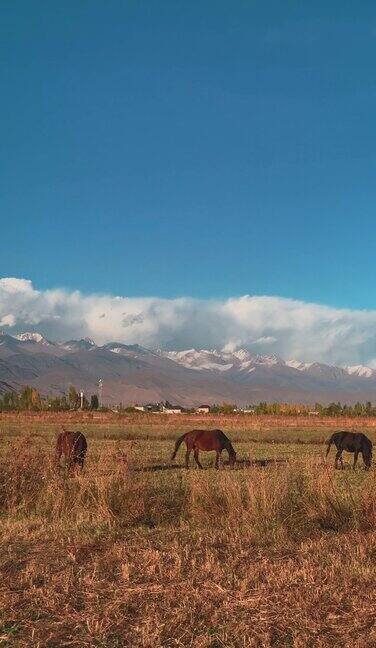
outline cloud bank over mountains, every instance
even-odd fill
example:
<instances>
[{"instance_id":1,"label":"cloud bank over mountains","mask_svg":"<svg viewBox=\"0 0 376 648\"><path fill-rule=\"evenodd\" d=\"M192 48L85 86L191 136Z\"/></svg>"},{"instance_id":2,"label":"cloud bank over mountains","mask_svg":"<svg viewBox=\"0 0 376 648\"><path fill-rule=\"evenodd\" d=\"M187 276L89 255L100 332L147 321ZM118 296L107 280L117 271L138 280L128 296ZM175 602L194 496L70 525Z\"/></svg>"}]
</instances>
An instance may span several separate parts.
<instances>
[{"instance_id":1,"label":"cloud bank over mountains","mask_svg":"<svg viewBox=\"0 0 376 648\"><path fill-rule=\"evenodd\" d=\"M256 353L273 353L285 358L295 358L306 362L317 361L338 365L361 364L376 367L376 311L341 309L274 296L244 296L221 300L201 300L190 298L163 299L155 297L141 298L91 294L86 296L78 291L58 289L39 291L28 279L4 278L0 280L0 329L13 335L26 330L36 330L52 340L63 340L88 336L100 344L115 340L128 344L140 344L147 347L174 350L193 348L213 348L230 350L245 347Z\"/></svg>"}]
</instances>

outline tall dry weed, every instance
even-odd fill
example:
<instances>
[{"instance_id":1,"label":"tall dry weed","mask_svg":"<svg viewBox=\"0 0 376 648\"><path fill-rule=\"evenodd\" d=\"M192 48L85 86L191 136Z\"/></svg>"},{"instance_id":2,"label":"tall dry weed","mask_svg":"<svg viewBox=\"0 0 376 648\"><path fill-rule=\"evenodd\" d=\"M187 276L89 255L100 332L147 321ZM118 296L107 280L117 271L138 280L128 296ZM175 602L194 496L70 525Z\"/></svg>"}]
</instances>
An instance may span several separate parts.
<instances>
[{"instance_id":1,"label":"tall dry weed","mask_svg":"<svg viewBox=\"0 0 376 648\"><path fill-rule=\"evenodd\" d=\"M372 529L376 520L375 477L371 474L337 471L318 463L316 459L297 460L290 463L268 468L253 467L246 470L196 470L155 473L135 470L132 460L118 461L120 455L105 450L90 458L84 470L71 476L63 469L57 470L50 455L29 438L22 438L8 445L0 458L0 510L10 516L38 517L41 521L71 528L89 525L93 528L125 527L171 525L176 528L182 524L204 529L225 529L232 534L245 535L254 542L269 544L285 540L308 537L322 531L338 531L346 529Z\"/></svg>"}]
</instances>

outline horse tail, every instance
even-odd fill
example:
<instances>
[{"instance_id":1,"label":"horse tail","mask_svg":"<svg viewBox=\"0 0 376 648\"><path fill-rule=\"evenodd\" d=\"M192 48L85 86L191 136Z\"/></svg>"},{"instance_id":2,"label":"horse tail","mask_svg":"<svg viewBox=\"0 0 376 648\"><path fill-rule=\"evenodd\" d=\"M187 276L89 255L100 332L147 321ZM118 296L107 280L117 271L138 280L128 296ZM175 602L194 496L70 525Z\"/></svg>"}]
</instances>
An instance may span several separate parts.
<instances>
[{"instance_id":1,"label":"horse tail","mask_svg":"<svg viewBox=\"0 0 376 648\"><path fill-rule=\"evenodd\" d=\"M62 434L64 433L60 433L57 438L56 440L55 453L55 463L57 464L59 463L62 452Z\"/></svg>"},{"instance_id":2,"label":"horse tail","mask_svg":"<svg viewBox=\"0 0 376 648\"><path fill-rule=\"evenodd\" d=\"M327 446L326 457L327 457L329 453L331 446L334 441L334 434L328 439L327 439L325 443L326 443L328 447Z\"/></svg>"},{"instance_id":3,"label":"horse tail","mask_svg":"<svg viewBox=\"0 0 376 648\"><path fill-rule=\"evenodd\" d=\"M187 433L185 433L179 437L176 441L175 444L174 451L171 457L171 460L174 460L180 446L185 439Z\"/></svg>"}]
</instances>

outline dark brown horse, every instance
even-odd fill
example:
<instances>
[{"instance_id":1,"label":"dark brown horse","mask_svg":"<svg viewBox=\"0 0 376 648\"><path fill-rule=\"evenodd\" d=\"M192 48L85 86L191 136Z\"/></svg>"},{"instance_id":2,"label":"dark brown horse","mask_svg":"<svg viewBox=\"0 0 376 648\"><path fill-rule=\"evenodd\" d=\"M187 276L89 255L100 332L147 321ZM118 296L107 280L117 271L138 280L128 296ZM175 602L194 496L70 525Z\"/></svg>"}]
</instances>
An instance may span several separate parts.
<instances>
[{"instance_id":1,"label":"dark brown horse","mask_svg":"<svg viewBox=\"0 0 376 648\"><path fill-rule=\"evenodd\" d=\"M185 459L186 468L189 468L189 460L192 449L194 452L194 459L199 468L203 468L199 460L199 451L216 451L216 457L215 466L218 470L221 452L226 449L229 456L229 462L232 468L236 461L236 453L229 439L221 430L216 429L214 430L193 430L184 434L177 439L172 457L173 461L181 444L184 440L187 449Z\"/></svg>"},{"instance_id":2,"label":"dark brown horse","mask_svg":"<svg viewBox=\"0 0 376 648\"><path fill-rule=\"evenodd\" d=\"M66 464L68 465L69 470L76 466L83 468L87 450L87 442L85 436L80 431L69 431L64 429L59 435L56 442L56 452L55 456L57 465L60 465L61 456L64 455Z\"/></svg>"},{"instance_id":3,"label":"dark brown horse","mask_svg":"<svg viewBox=\"0 0 376 648\"><path fill-rule=\"evenodd\" d=\"M341 464L341 468L343 468L342 452L345 451L354 453L353 469L355 469L359 453L361 453L366 470L371 467L372 453L372 443L368 437L362 433L355 433L342 431L333 434L327 442L328 446L326 454L326 458L328 455L330 450L331 444L335 444L337 451L335 458L335 468L338 468L338 460Z\"/></svg>"}]
</instances>

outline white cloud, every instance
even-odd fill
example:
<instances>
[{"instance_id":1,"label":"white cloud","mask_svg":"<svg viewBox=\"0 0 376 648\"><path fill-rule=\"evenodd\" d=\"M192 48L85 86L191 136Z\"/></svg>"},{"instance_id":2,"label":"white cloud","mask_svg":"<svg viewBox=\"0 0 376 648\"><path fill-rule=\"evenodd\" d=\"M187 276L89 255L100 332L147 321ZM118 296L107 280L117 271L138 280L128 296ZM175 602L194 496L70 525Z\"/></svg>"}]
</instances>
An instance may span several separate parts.
<instances>
[{"instance_id":1,"label":"white cloud","mask_svg":"<svg viewBox=\"0 0 376 648\"><path fill-rule=\"evenodd\" d=\"M16 322L15 317L11 314L6 314L8 315L4 315L0 321L0 326L7 326L12 327L14 326Z\"/></svg>"},{"instance_id":2,"label":"white cloud","mask_svg":"<svg viewBox=\"0 0 376 648\"><path fill-rule=\"evenodd\" d=\"M271 336L261 336L261 337L253 341L254 344L261 344L263 345L268 344L272 344L278 341L277 340L275 337Z\"/></svg>"},{"instance_id":3,"label":"white cloud","mask_svg":"<svg viewBox=\"0 0 376 648\"><path fill-rule=\"evenodd\" d=\"M55 290L37 291L29 280L5 278L0 280L0 325L12 333L35 329L51 339L65 339L90 336L98 343L114 341L168 349L203 348L232 348L247 347L258 352L276 353L285 358L296 358L306 362L316 360L336 364L369 364L376 367L376 312L334 308L285 298L265 296L245 296L223 300L198 300L190 298L169 299L153 298L133 298L105 295L84 295L77 291Z\"/></svg>"}]
</instances>

